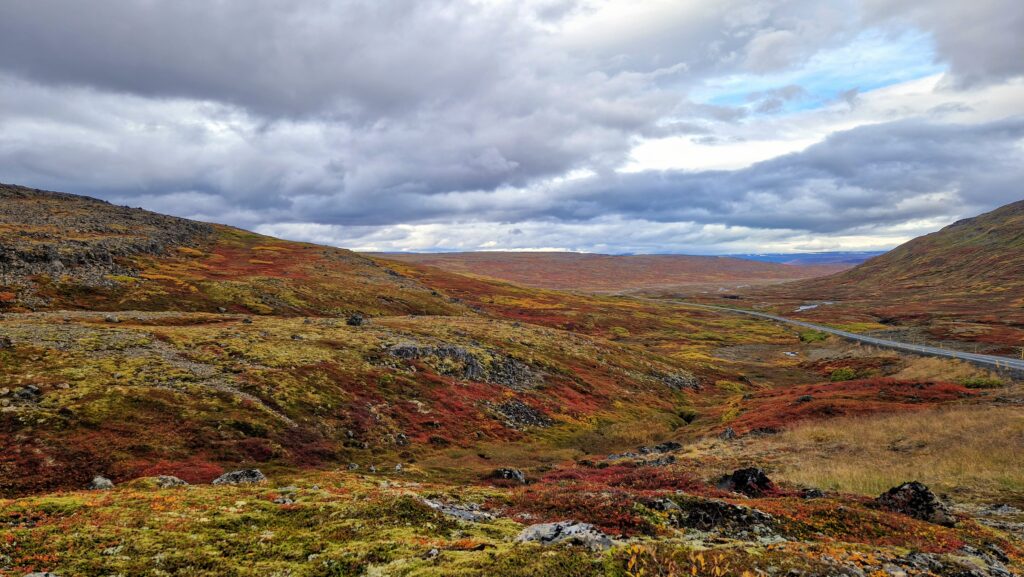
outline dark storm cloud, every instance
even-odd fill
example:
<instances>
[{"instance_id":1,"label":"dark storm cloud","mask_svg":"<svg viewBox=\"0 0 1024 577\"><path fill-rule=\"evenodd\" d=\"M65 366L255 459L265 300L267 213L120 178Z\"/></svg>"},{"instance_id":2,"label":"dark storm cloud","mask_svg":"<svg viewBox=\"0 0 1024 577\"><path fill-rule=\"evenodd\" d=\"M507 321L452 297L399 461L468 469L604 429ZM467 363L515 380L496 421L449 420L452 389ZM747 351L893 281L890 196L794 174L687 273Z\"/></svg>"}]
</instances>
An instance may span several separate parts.
<instances>
[{"instance_id":1,"label":"dark storm cloud","mask_svg":"<svg viewBox=\"0 0 1024 577\"><path fill-rule=\"evenodd\" d=\"M1024 178L1021 148L1024 144L1024 117L977 125L935 124L917 120L866 126L835 134L806 150L758 163L742 170L697 172L665 171L610 175L578 182L564 192L563 201L546 213L565 220L587 219L610 213L654 221L688 221L760 228L781 228L829 233L853 231L866 226L899 223L909 220L975 212L1020 199L1020 183Z\"/></svg>"},{"instance_id":2,"label":"dark storm cloud","mask_svg":"<svg viewBox=\"0 0 1024 577\"><path fill-rule=\"evenodd\" d=\"M918 26L933 35L938 54L963 86L1020 75L1021 4L1015 0L985 0L970 6L899 0L724 0L720 2L621 2L629 11L607 10L591 0L537 0L530 2L216 0L14 1L0 3L0 180L89 194L151 209L250 226L278 223L311 223L371 226L434 222L585 222L614 218L832 232L940 215L1011 199L1021 173L1019 120L977 126L892 122L839 133L806 151L732 171L620 173L638 139L701 135L698 144L739 141L722 127L743 125L758 113L777 112L803 89L792 85L758 92L748 107L689 101L688 92L710 78L785 70L855 37L866 26Z\"/></svg>"}]
</instances>

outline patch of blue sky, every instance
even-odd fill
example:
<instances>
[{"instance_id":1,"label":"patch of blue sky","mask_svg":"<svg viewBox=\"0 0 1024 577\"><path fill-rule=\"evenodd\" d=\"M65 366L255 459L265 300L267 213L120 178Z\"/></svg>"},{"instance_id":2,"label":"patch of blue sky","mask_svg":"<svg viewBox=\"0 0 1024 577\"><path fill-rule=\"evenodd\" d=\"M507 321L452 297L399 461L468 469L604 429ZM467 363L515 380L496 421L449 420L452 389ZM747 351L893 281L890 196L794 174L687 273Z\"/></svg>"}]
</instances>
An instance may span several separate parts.
<instances>
[{"instance_id":1,"label":"patch of blue sky","mask_svg":"<svg viewBox=\"0 0 1024 577\"><path fill-rule=\"evenodd\" d=\"M760 75L751 74L733 75L710 80L690 95L695 101L720 106L745 107L756 114L759 103L758 94L795 85L802 89L799 95L784 102L781 108L772 112L795 112L823 107L850 90L864 92L945 72L946 66L936 60L933 42L929 35L916 30L894 35L878 30L867 30L843 46L819 52L798 68Z\"/></svg>"}]
</instances>

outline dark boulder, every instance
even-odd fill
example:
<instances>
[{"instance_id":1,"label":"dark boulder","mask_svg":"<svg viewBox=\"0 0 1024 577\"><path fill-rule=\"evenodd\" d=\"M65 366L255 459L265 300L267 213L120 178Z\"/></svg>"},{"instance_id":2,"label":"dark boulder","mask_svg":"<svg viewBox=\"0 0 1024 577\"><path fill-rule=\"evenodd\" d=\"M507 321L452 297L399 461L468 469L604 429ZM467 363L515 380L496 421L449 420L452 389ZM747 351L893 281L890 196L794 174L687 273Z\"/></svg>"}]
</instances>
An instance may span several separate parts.
<instances>
[{"instance_id":1,"label":"dark boulder","mask_svg":"<svg viewBox=\"0 0 1024 577\"><path fill-rule=\"evenodd\" d=\"M527 484L527 479L524 473L520 470L512 468L500 468L495 470L488 475L488 479L498 481L510 482L516 484Z\"/></svg>"},{"instance_id":2,"label":"dark boulder","mask_svg":"<svg viewBox=\"0 0 1024 577\"><path fill-rule=\"evenodd\" d=\"M354 326L356 327L364 325L367 321L363 315L357 313L352 315L347 318L346 323L349 326Z\"/></svg>"},{"instance_id":3,"label":"dark boulder","mask_svg":"<svg viewBox=\"0 0 1024 577\"><path fill-rule=\"evenodd\" d=\"M877 505L887 510L907 515L917 519L944 526L951 527L956 524L956 520L946 507L926 486L921 483L915 481L902 484L889 490L878 497L875 501Z\"/></svg>"},{"instance_id":4,"label":"dark boulder","mask_svg":"<svg viewBox=\"0 0 1024 577\"><path fill-rule=\"evenodd\" d=\"M773 493L777 490L774 484L761 468L751 467L737 470L719 479L717 487L722 490L740 493L750 497L758 497Z\"/></svg>"}]
</instances>

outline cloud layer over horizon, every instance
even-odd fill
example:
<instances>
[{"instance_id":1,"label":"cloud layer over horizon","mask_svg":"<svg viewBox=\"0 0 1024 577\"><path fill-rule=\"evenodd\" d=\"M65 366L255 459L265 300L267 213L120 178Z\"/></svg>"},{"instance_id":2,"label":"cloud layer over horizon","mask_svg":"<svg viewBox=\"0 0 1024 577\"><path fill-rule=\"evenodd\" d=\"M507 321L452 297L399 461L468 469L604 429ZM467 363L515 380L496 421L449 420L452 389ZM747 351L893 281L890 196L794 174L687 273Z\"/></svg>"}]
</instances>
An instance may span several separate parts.
<instances>
[{"instance_id":1,"label":"cloud layer over horizon","mask_svg":"<svg viewBox=\"0 0 1024 577\"><path fill-rule=\"evenodd\" d=\"M730 252L885 249L956 220L1024 197L1024 4L1017 1L811 0L693 1L562 0L286 1L115 0L87 5L71 0L36 0L0 4L0 181L91 195L171 214L232 224L271 234L364 250L547 249L611 252Z\"/></svg>"}]
</instances>

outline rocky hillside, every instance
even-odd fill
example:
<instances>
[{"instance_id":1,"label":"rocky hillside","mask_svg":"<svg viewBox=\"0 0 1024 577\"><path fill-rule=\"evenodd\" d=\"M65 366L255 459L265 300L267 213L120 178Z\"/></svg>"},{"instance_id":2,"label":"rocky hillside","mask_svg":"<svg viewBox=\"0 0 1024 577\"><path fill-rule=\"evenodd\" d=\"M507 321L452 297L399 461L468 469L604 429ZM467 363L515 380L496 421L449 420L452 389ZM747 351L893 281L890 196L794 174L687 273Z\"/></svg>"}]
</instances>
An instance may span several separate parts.
<instances>
[{"instance_id":1,"label":"rocky hillside","mask_svg":"<svg viewBox=\"0 0 1024 577\"><path fill-rule=\"evenodd\" d=\"M0 184L0 311L71 309L98 310L169 310L299 315L304 314L448 314L460 309L433 291L373 261L346 250L284 241L221 225L202 223L114 205L91 198Z\"/></svg>"},{"instance_id":2,"label":"rocky hillside","mask_svg":"<svg viewBox=\"0 0 1024 577\"><path fill-rule=\"evenodd\" d=\"M391 253L378 255L384 259L437 267L445 271L483 276L515 283L528 287L595 292L612 292L645 290L697 285L732 285L750 283L768 283L826 275L849 267L843 264L829 264L800 266L727 257L679 255L637 255L622 256L574 253L495 252L421 254L413 253Z\"/></svg>"}]
</instances>

